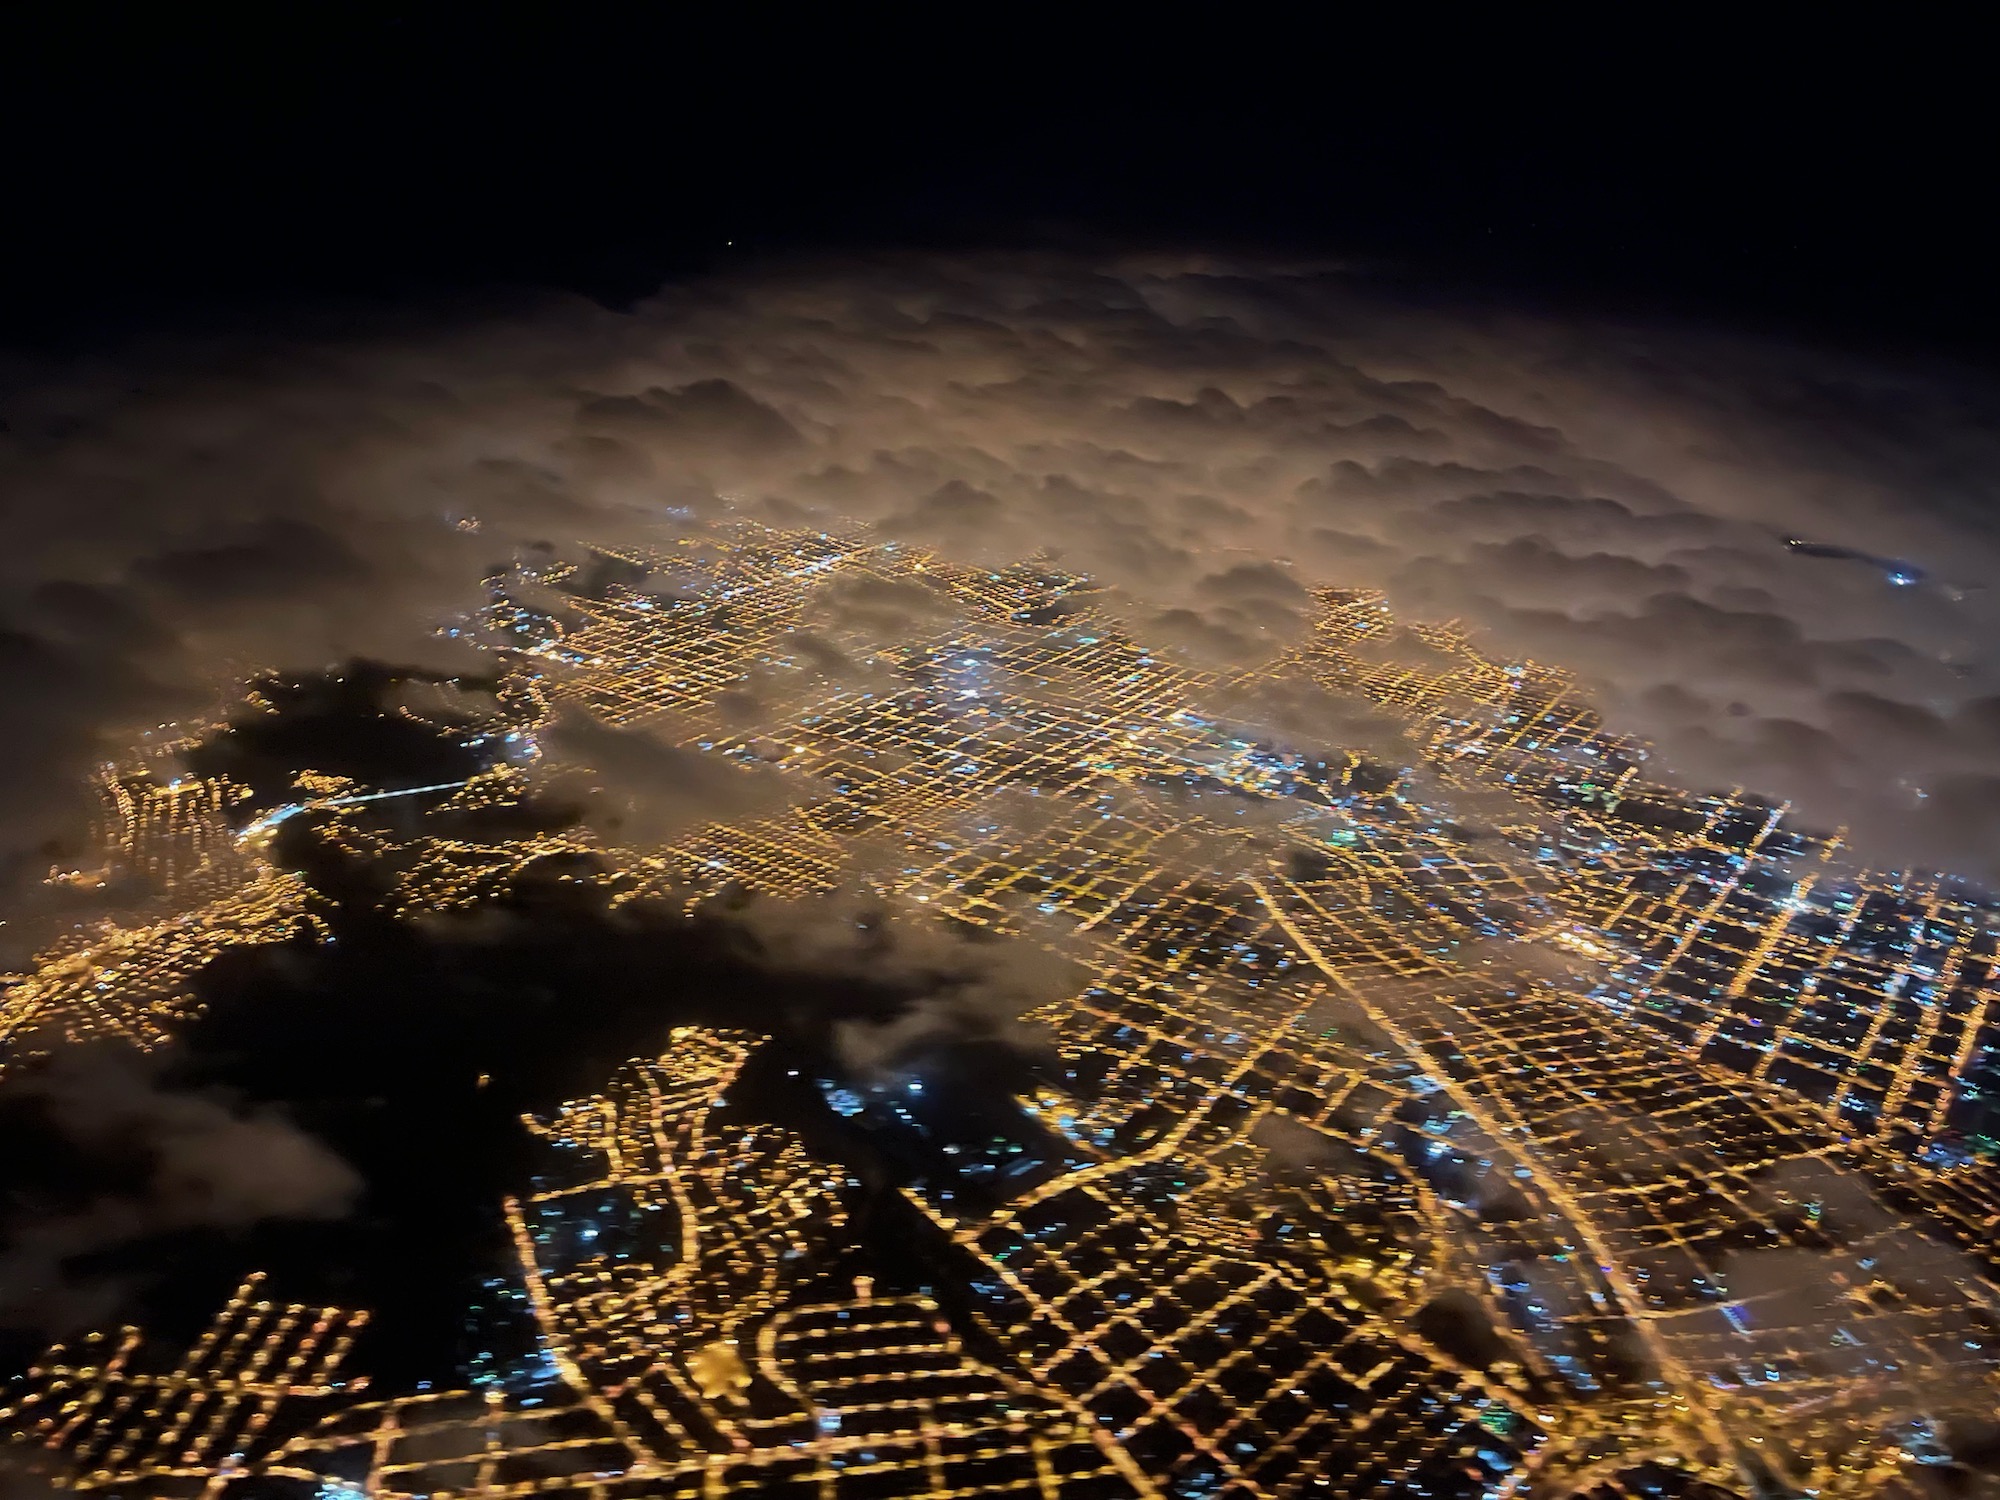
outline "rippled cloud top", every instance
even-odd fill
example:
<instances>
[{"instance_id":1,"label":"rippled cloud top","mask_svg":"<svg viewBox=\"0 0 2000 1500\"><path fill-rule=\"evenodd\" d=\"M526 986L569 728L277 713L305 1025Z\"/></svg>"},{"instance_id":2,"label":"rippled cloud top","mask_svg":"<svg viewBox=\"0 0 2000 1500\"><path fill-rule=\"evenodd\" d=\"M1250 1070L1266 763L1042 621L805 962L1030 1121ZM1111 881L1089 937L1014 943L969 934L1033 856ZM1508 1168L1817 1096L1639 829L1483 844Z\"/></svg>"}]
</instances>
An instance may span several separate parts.
<instances>
[{"instance_id":1,"label":"rippled cloud top","mask_svg":"<svg viewBox=\"0 0 2000 1500\"><path fill-rule=\"evenodd\" d=\"M1024 257L801 265L671 289L627 313L562 301L448 327L5 369L0 440L0 696L9 717L0 834L9 889L25 891L79 835L91 766L191 712L244 671L362 654L437 661L439 619L474 600L481 575L524 541L611 541L732 514L790 524L846 516L973 561L1047 555L1105 582L1144 639L1212 663L1250 664L1279 652L1306 626L1311 585L1380 587L1404 619L1466 621L1489 650L1571 669L1617 729L1656 746L1654 774L1792 799L1810 821L1847 828L1861 858L2000 878L2000 663L1990 491L2000 467L2000 399L1969 375L1889 367L1739 337L1430 307L1381 294L1340 270L1180 260L1118 263ZM885 630L924 600L832 600Z\"/></svg>"}]
</instances>

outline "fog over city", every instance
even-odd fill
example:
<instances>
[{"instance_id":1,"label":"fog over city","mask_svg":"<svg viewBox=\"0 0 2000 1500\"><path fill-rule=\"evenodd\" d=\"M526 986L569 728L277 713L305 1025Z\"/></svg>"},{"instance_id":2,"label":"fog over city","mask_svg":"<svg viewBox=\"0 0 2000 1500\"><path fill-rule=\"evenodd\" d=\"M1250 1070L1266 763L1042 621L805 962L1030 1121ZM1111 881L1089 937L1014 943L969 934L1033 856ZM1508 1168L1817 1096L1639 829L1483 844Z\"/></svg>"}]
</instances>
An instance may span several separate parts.
<instances>
[{"instance_id":1,"label":"fog over city","mask_svg":"<svg viewBox=\"0 0 2000 1500\"><path fill-rule=\"evenodd\" d=\"M1771 27L1568 14L546 6L139 7L85 3L10 12L0 68L8 163L0 290L0 1500L645 1500L653 1495L1017 1500L1964 1500L2000 1493L2000 288L1989 263L1990 47L1953 17L1824 11Z\"/></svg>"},{"instance_id":2,"label":"fog over city","mask_svg":"<svg viewBox=\"0 0 2000 1500\"><path fill-rule=\"evenodd\" d=\"M416 321L384 317L363 333L144 345L84 360L10 360L0 401L0 472L15 518L0 568L10 765L0 793L9 886L26 890L78 846L91 768L151 729L203 712L243 673L365 655L452 665L439 625L523 542L611 542L731 515L794 525L846 516L970 561L1047 556L1108 586L1138 639L1214 666L1267 660L1306 628L1313 585L1381 588L1401 620L1463 620L1485 649L1574 671L1613 727L1658 747L1651 775L1794 800L1803 819L1846 829L1858 859L2000 878L2000 678L1984 481L2000 444L1994 390L1947 368L1894 367L1772 341L1412 298L1346 268L1183 256L1096 260L1039 256L794 261L676 286L621 312L576 297ZM890 637L924 599L887 597L827 602Z\"/></svg>"}]
</instances>

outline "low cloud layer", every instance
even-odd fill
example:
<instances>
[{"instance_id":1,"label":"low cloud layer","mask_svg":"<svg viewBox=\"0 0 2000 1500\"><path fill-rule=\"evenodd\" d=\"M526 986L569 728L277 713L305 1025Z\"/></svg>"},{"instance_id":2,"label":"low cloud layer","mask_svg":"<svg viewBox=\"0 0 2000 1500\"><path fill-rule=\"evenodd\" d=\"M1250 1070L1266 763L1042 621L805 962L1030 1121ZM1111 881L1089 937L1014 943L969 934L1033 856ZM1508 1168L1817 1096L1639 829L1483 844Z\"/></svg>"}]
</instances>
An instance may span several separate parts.
<instances>
[{"instance_id":1,"label":"low cloud layer","mask_svg":"<svg viewBox=\"0 0 2000 1500\"><path fill-rule=\"evenodd\" d=\"M64 1049L43 1065L0 1082L0 1127L12 1158L0 1175L6 1189L0 1221L0 1323L60 1329L83 1325L115 1308L124 1290L116 1277L94 1273L81 1264L88 1257L156 1237L196 1230L240 1231L268 1218L325 1219L344 1214L361 1192L361 1178L340 1157L275 1110L241 1110L224 1098L163 1087L158 1061L109 1044Z\"/></svg>"},{"instance_id":2,"label":"low cloud layer","mask_svg":"<svg viewBox=\"0 0 2000 1500\"><path fill-rule=\"evenodd\" d=\"M742 765L674 744L651 728L618 729L573 711L560 719L543 737L548 756L560 769L544 780L558 800L574 793L586 820L607 842L645 847L666 843L702 823L762 818L795 806L803 789L770 767Z\"/></svg>"},{"instance_id":3,"label":"low cloud layer","mask_svg":"<svg viewBox=\"0 0 2000 1500\"><path fill-rule=\"evenodd\" d=\"M672 290L628 314L559 302L464 326L261 349L176 350L94 365L0 370L0 490L7 498L7 547L0 554L0 691L8 707L10 767L0 782L0 858L15 902L78 844L90 767L192 713L247 670L364 654L449 663L433 626L476 601L479 575L524 541L613 541L730 514L797 523L838 514L988 564L1044 552L1115 587L1115 604L1151 642L1209 663L1254 663L1297 638L1314 584L1379 586L1406 619L1463 619L1489 650L1574 669L1618 727L1655 741L1663 773L1796 799L1809 819L1849 826L1864 857L2000 876L2000 617L1988 491L2000 469L2000 401L1970 379L1707 335L1450 312L1391 302L1339 272L1199 262L1102 263L1019 258L796 267ZM915 602L838 596L816 624L839 650L874 647ZM1843 559L1787 551L1790 535L1853 550ZM1901 586L1864 558L1905 561L1918 576Z\"/></svg>"},{"instance_id":4,"label":"low cloud layer","mask_svg":"<svg viewBox=\"0 0 2000 1500\"><path fill-rule=\"evenodd\" d=\"M844 1064L858 1075L881 1073L930 1045L968 1040L1005 1042L1030 1049L1047 1040L1021 1021L1027 1011L1074 994L1084 983L1083 971L1055 947L925 920L918 910L850 893L794 902L749 902L729 915L732 937L752 962L778 976L804 974L865 983L916 997L904 1009L885 1019L850 1018L837 1023L831 1039Z\"/></svg>"}]
</instances>

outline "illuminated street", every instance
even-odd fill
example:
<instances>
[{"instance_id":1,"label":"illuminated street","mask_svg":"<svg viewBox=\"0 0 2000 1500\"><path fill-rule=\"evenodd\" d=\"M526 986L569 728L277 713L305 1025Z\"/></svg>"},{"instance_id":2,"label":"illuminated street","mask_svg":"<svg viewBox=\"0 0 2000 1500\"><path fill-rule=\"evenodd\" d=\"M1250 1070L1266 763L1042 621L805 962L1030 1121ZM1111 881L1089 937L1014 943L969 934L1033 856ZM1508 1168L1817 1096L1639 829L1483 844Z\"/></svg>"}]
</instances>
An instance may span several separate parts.
<instances>
[{"instance_id":1,"label":"illuminated street","mask_svg":"<svg viewBox=\"0 0 2000 1500\"><path fill-rule=\"evenodd\" d=\"M861 1180L725 1097L760 1039L684 1028L590 1095L530 1121L549 1159L508 1205L518 1297L537 1353L463 1394L425 1392L318 1415L341 1348L291 1347L287 1312L268 1338L221 1330L167 1377L174 1398L136 1407L116 1342L100 1354L51 1351L9 1419L77 1463L83 1487L285 1474L376 1494L1506 1494L1578 1491L1637 1466L1810 1494L1874 1496L1923 1432L1999 1392L1991 1119L1996 908L1968 888L1835 873L1839 835L1792 828L1783 806L1695 797L1646 781L1641 750L1604 736L1561 677L1481 656L1460 633L1427 627L1424 671L1354 654L1390 627L1378 599L1325 591L1315 633L1263 669L1209 672L1133 642L1084 579L1019 567L998 574L859 538L737 525L727 539L617 555L671 596L617 581L577 592L573 569L537 569L567 622L514 604L500 579L487 611L511 684L508 741L544 737L570 705L785 782L788 804L740 823L697 821L668 844L606 845L579 827L495 842L427 829L532 795L539 772L502 759L464 781L378 789L300 777L297 800L229 831L245 792L133 769L108 782L104 878L143 869L174 899L149 923L66 938L4 1004L10 1034L168 1039L196 1002L185 985L226 945L321 932L320 896L271 862L278 825L308 812L333 843L393 873L392 911L475 909L524 870L587 853L575 875L614 907L660 899L695 909L723 892L796 899L855 887L948 922L1056 948L1087 982L1028 1017L1055 1046L1060 1072L1017 1100L1017 1125L943 1146L950 1166L916 1171L897 1191L927 1270L920 1285L877 1290L850 1238ZM1423 775L1383 773L1373 751L1290 742L1230 713L1273 683L1363 698L1401 725ZM946 1163L920 1076L820 1084L836 1115L919 1159ZM925 601L916 630L885 640L850 609L863 584Z\"/></svg>"}]
</instances>

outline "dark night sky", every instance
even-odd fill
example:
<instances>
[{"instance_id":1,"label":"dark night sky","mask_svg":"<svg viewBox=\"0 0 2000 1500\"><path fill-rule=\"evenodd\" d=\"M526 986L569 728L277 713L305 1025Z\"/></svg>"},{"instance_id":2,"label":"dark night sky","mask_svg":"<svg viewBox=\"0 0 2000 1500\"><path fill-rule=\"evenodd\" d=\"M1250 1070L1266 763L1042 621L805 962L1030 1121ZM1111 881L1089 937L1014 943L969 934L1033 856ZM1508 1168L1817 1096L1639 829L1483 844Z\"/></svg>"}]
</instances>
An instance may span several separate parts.
<instances>
[{"instance_id":1,"label":"dark night sky","mask_svg":"<svg viewBox=\"0 0 2000 1500\"><path fill-rule=\"evenodd\" d=\"M568 287L614 300L754 249L1104 241L1289 250L1379 259L1467 289L1773 324L1860 344L1932 347L1985 358L2000 347L1984 186L1992 131L1978 98L1980 52L1968 34L1811 23L1765 37L1669 8L1582 12L1571 26L1427 14L1387 24L1340 12L1309 27L1279 8L1099 11L1091 23L1008 7L870 15L686 7L112 6L47 3L10 8L0 38L0 115L8 157L4 300L10 338L48 340L357 295L426 300L508 284Z\"/></svg>"}]
</instances>

